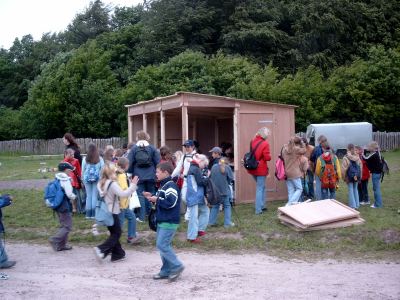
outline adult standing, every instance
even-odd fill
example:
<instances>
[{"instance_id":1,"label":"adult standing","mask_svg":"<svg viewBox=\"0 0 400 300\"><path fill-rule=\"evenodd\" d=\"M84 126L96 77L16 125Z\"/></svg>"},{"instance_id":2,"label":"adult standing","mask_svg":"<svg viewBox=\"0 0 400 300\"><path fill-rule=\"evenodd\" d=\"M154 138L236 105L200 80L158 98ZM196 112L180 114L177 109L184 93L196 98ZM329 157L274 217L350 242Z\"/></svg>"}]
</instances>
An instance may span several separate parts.
<instances>
[{"instance_id":1,"label":"adult standing","mask_svg":"<svg viewBox=\"0 0 400 300\"><path fill-rule=\"evenodd\" d=\"M136 134L136 144L132 148L128 156L129 162L128 174L139 177L139 180L137 190L141 206L139 212L138 221L144 222L146 214L150 212L151 206L150 202L143 196L143 192L150 192L153 196L156 192L156 167L160 161L160 155L158 150L154 146L149 143L150 139L149 134L144 131L138 131Z\"/></svg>"},{"instance_id":2,"label":"adult standing","mask_svg":"<svg viewBox=\"0 0 400 300\"><path fill-rule=\"evenodd\" d=\"M315 173L315 169L317 161L317 160L325 151L327 142L328 142L326 137L324 135L320 135L317 140L319 144L319 145L315 147L313 153L311 154L310 161L312 163L313 169L314 175ZM315 175L315 196L316 200L320 200L322 199L321 190L321 182L319 177Z\"/></svg>"},{"instance_id":3,"label":"adult standing","mask_svg":"<svg viewBox=\"0 0 400 300\"><path fill-rule=\"evenodd\" d=\"M380 185L381 181L380 182L383 166L381 156L378 143L373 141L368 144L367 150L363 156L371 173L373 187L374 197L375 202L371 206L371 208L380 208L383 206Z\"/></svg>"},{"instance_id":4,"label":"adult standing","mask_svg":"<svg viewBox=\"0 0 400 300\"><path fill-rule=\"evenodd\" d=\"M66 146L65 149L70 149L74 150L74 158L77 159L78 159L80 165L82 165L82 157L80 152L80 148L76 141L75 140L74 136L70 133L65 133L63 137L63 142L65 145Z\"/></svg>"},{"instance_id":5,"label":"adult standing","mask_svg":"<svg viewBox=\"0 0 400 300\"><path fill-rule=\"evenodd\" d=\"M248 170L248 173L253 176L256 183L255 213L258 215L263 213L266 209L266 188L265 184L266 178L268 174L268 167L267 162L271 160L270 147L267 139L270 133L269 129L266 127L261 127L258 131L253 139L250 144L252 149L256 149L254 154L257 161L259 162L257 168L253 170Z\"/></svg>"},{"instance_id":6,"label":"adult standing","mask_svg":"<svg viewBox=\"0 0 400 300\"><path fill-rule=\"evenodd\" d=\"M101 171L104 166L104 160L100 157L99 152L97 146L93 143L88 144L88 149L86 157L82 160L82 176L85 187L86 193L86 219L95 219L95 208L97 203L99 192L98 194L97 184L100 178Z\"/></svg>"},{"instance_id":7,"label":"adult standing","mask_svg":"<svg viewBox=\"0 0 400 300\"><path fill-rule=\"evenodd\" d=\"M301 138L296 136L291 138L288 144L285 144L282 151L283 158L285 162L285 172L287 177L286 182L287 187L288 191L288 201L286 205L287 206L298 203L302 193L303 189L301 179L307 171L308 167L308 159L304 155L306 152L306 148Z\"/></svg>"}]
</instances>

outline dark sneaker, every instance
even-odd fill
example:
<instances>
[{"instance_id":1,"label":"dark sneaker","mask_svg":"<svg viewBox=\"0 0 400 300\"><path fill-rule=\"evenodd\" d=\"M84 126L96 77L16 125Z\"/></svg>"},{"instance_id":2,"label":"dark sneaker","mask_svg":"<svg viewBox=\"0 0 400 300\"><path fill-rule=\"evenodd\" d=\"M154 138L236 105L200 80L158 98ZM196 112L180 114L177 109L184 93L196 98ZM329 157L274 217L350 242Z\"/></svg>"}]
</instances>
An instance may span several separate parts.
<instances>
[{"instance_id":1,"label":"dark sneaker","mask_svg":"<svg viewBox=\"0 0 400 300\"><path fill-rule=\"evenodd\" d=\"M168 276L162 276L159 274L157 274L153 276L153 279L156 280L168 279L170 277Z\"/></svg>"},{"instance_id":2,"label":"dark sneaker","mask_svg":"<svg viewBox=\"0 0 400 300\"><path fill-rule=\"evenodd\" d=\"M168 276L169 281L172 282L176 281L183 271L184 270L184 266L183 266L179 268L176 272L172 273Z\"/></svg>"},{"instance_id":3,"label":"dark sneaker","mask_svg":"<svg viewBox=\"0 0 400 300\"><path fill-rule=\"evenodd\" d=\"M139 244L141 242L141 238L139 237L135 237L133 238L129 238L127 239L127 243L130 244L134 245L135 244Z\"/></svg>"},{"instance_id":4,"label":"dark sneaker","mask_svg":"<svg viewBox=\"0 0 400 300\"><path fill-rule=\"evenodd\" d=\"M118 262L123 261L125 260L125 256L118 258L115 259L111 258L111 262L114 263Z\"/></svg>"},{"instance_id":5,"label":"dark sneaker","mask_svg":"<svg viewBox=\"0 0 400 300\"><path fill-rule=\"evenodd\" d=\"M72 246L68 245L67 245L59 249L57 250L59 251L66 251L71 250L74 248Z\"/></svg>"},{"instance_id":6,"label":"dark sneaker","mask_svg":"<svg viewBox=\"0 0 400 300\"><path fill-rule=\"evenodd\" d=\"M267 208L262 208L262 211L267 211Z\"/></svg>"},{"instance_id":7,"label":"dark sneaker","mask_svg":"<svg viewBox=\"0 0 400 300\"><path fill-rule=\"evenodd\" d=\"M8 261L4 262L4 263L0 265L0 269L8 269L13 267L16 263L16 261Z\"/></svg>"}]
</instances>

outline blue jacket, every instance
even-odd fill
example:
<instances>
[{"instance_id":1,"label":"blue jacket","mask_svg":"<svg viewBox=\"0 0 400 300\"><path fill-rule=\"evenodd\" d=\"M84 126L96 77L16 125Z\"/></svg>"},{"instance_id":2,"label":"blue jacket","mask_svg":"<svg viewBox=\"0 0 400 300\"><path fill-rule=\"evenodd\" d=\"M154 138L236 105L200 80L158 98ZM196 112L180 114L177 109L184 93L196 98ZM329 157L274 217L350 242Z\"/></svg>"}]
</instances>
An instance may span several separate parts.
<instances>
[{"instance_id":1,"label":"blue jacket","mask_svg":"<svg viewBox=\"0 0 400 300\"><path fill-rule=\"evenodd\" d=\"M208 178L202 171L199 166L196 162L192 161L190 164L189 170L188 171L187 176L193 175L198 187L202 187L203 191L203 195L205 193L205 189L207 185L209 179ZM197 203L199 204L205 204L204 197Z\"/></svg>"},{"instance_id":2,"label":"blue jacket","mask_svg":"<svg viewBox=\"0 0 400 300\"><path fill-rule=\"evenodd\" d=\"M136 145L134 145L129 153L128 157L129 161L129 167L127 172L135 176L139 176L139 184L145 181L155 181L155 177L156 167L160 160L160 155L156 148L152 145L151 145L146 142L145 147L149 154L152 158L152 165L145 168L141 167L137 167L135 159L136 152L138 148L138 144L143 141L139 141Z\"/></svg>"},{"instance_id":3,"label":"blue jacket","mask_svg":"<svg viewBox=\"0 0 400 300\"><path fill-rule=\"evenodd\" d=\"M168 177L160 182L160 188L156 194L157 198L156 207L156 217L157 223L167 222L168 223L179 224L180 220L180 194L178 186L172 181L171 177Z\"/></svg>"},{"instance_id":4,"label":"blue jacket","mask_svg":"<svg viewBox=\"0 0 400 300\"><path fill-rule=\"evenodd\" d=\"M223 174L220 169L220 166L216 163L211 169L210 179L216 186L222 195L226 196L231 194L229 186L233 180L234 179L232 170L231 169L229 165L225 165L225 173Z\"/></svg>"},{"instance_id":5,"label":"blue jacket","mask_svg":"<svg viewBox=\"0 0 400 300\"><path fill-rule=\"evenodd\" d=\"M11 204L11 200L9 196L10 195L1 195L0 198L0 233L4 232L4 227L2 221L2 212L1 208L2 208Z\"/></svg>"}]
</instances>

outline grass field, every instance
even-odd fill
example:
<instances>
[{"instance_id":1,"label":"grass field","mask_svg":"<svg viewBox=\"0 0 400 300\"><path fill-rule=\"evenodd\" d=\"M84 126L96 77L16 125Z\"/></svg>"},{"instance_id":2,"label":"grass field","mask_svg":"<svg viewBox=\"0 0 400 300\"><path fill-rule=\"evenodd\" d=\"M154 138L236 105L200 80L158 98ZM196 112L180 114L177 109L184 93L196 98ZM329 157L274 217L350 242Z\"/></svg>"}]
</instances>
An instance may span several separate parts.
<instances>
[{"instance_id":1,"label":"grass field","mask_svg":"<svg viewBox=\"0 0 400 300\"><path fill-rule=\"evenodd\" d=\"M174 243L178 249L194 249L204 251L226 251L237 253L244 251L259 251L282 257L293 257L305 259L321 258L382 259L400 261L400 184L400 150L384 154L391 169L390 176L385 177L382 187L384 209L373 209L366 205L360 208L361 216L367 221L363 225L345 228L303 233L296 232L279 223L277 216L277 207L284 205L283 201L268 202L268 212L260 216L254 216L254 205L237 205L233 214L233 221L239 226L229 229L225 229L221 226L209 228L208 233L202 244L191 245L185 241L186 224L182 223ZM6 190L1 193L7 192L16 196L13 205L3 210L8 239L22 241L31 241L39 243L45 243L50 235L55 232L58 224L51 211L43 206L43 193L39 191L26 191ZM92 236L91 229L92 221L85 220L83 216L74 216L74 229L70 236L71 244L94 245L105 238L104 234L97 237ZM15 157L9 157L1 156L0 161L8 165L12 166L13 170L9 170L6 177L1 169L0 179L33 178L20 175L12 175L21 172L20 160ZM154 233L149 230L147 224L138 224L138 233L144 237L139 249L150 246L154 246ZM343 202L347 202L347 187L342 183L336 197ZM34 168L42 159L32 159L24 160L25 168L29 165L33 174ZM57 163L58 159L52 158L44 161L49 164ZM370 184L370 195L373 199L372 184ZM222 225L222 213L219 217L219 224ZM124 245L126 239L121 239Z\"/></svg>"},{"instance_id":2,"label":"grass field","mask_svg":"<svg viewBox=\"0 0 400 300\"><path fill-rule=\"evenodd\" d=\"M39 172L39 168L40 169L56 168L59 162L63 159L63 155L53 155L49 156L43 155L44 156L38 155L34 156L28 155L16 154L8 155L0 154L0 180L9 180L32 179L39 179L54 178L54 172Z\"/></svg>"}]
</instances>

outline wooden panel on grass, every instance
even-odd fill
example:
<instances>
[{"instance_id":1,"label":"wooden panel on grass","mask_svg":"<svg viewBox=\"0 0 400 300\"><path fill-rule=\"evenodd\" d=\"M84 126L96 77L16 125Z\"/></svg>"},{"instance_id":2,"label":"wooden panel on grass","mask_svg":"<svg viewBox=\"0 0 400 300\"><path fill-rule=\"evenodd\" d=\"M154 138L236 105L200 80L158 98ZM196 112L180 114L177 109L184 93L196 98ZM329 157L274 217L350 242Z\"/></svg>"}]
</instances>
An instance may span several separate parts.
<instances>
[{"instance_id":1,"label":"wooden panel on grass","mask_svg":"<svg viewBox=\"0 0 400 300\"><path fill-rule=\"evenodd\" d=\"M353 218L359 216L359 212L335 200L330 199L324 200L299 204L286 207L279 207L278 210L284 214L295 220L306 228L312 226L329 223L342 220Z\"/></svg>"}]
</instances>

